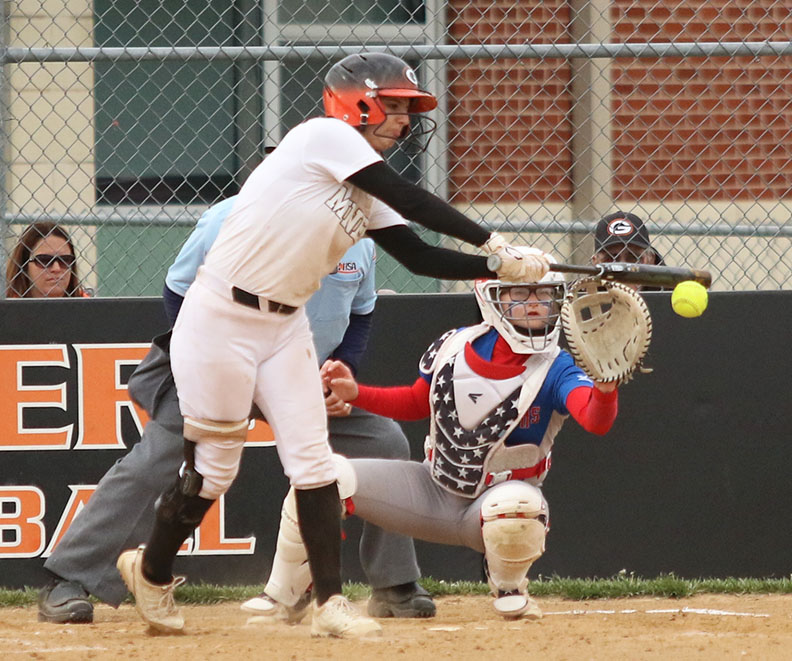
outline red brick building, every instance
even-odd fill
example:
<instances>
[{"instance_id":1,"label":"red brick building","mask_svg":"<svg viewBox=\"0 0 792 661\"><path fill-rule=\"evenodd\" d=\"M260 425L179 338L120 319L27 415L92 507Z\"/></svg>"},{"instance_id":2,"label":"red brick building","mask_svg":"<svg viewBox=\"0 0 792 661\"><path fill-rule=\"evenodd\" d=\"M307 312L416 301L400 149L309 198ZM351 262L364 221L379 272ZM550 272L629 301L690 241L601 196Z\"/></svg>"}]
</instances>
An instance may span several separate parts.
<instances>
[{"instance_id":1,"label":"red brick building","mask_svg":"<svg viewBox=\"0 0 792 661\"><path fill-rule=\"evenodd\" d=\"M785 198L792 192L792 94L791 57L616 58L611 65L612 194L614 201L717 200L763 200ZM452 60L448 77L452 111L449 128L451 200L457 204L507 202L569 202L572 192L571 63L567 60L518 60ZM786 41L792 39L792 5L762 0L657 3L653 0L616 0L610 4L611 43L692 42ZM494 43L572 43L570 3L559 0L452 0L447 11L450 40L465 44Z\"/></svg>"}]
</instances>

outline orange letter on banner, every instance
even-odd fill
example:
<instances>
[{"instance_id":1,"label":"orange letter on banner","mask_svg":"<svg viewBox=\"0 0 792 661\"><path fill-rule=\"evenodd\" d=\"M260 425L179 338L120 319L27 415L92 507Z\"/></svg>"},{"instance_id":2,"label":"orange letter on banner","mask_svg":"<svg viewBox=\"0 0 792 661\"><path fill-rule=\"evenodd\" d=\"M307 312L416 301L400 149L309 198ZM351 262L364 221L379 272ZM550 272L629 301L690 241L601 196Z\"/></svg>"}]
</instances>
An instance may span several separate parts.
<instances>
[{"instance_id":1,"label":"orange letter on banner","mask_svg":"<svg viewBox=\"0 0 792 661\"><path fill-rule=\"evenodd\" d=\"M126 383L121 381L121 369L126 366L136 366L148 352L150 344L111 344L89 345L74 344L78 367L78 391L80 396L79 417L79 437L74 449L116 449L125 447L121 432L121 411L125 408L130 412L140 434L147 420L145 414L134 406L128 396Z\"/></svg>"},{"instance_id":2,"label":"orange letter on banner","mask_svg":"<svg viewBox=\"0 0 792 661\"><path fill-rule=\"evenodd\" d=\"M274 434L269 424L261 420L255 419L251 421L246 441L246 447L255 447L270 446L274 445Z\"/></svg>"},{"instance_id":3,"label":"orange letter on banner","mask_svg":"<svg viewBox=\"0 0 792 661\"><path fill-rule=\"evenodd\" d=\"M96 485L68 485L71 491L71 495L58 524L42 557L49 557L52 553L72 523L74 519L82 510L96 489Z\"/></svg>"},{"instance_id":4,"label":"orange letter on banner","mask_svg":"<svg viewBox=\"0 0 792 661\"><path fill-rule=\"evenodd\" d=\"M45 498L41 490L31 486L9 486L0 488L0 559L11 558L28 558L38 556L44 547L45 541L45 530L41 521L45 512Z\"/></svg>"},{"instance_id":5,"label":"orange letter on banner","mask_svg":"<svg viewBox=\"0 0 792 661\"><path fill-rule=\"evenodd\" d=\"M254 553L256 540L255 536L245 538L229 539L225 538L225 531L224 496L221 496L208 511L199 527L195 532L194 536L195 542L192 551L192 555L237 555Z\"/></svg>"},{"instance_id":6,"label":"orange letter on banner","mask_svg":"<svg viewBox=\"0 0 792 661\"><path fill-rule=\"evenodd\" d=\"M46 428L24 427L23 416L26 410L37 408L55 408L66 411L66 382L50 385L24 385L25 381L31 380L25 367L46 366L56 366L68 368L69 364L65 345L0 345L0 450L51 449L69 449L71 441L72 424L59 428Z\"/></svg>"}]
</instances>

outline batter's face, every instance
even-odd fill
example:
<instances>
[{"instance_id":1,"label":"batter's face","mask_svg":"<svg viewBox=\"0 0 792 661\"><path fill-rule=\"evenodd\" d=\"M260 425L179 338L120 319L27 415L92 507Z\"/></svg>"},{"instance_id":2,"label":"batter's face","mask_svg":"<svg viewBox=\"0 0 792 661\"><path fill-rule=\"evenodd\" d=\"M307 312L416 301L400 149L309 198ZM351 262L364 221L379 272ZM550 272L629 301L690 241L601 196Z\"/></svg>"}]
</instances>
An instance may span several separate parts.
<instances>
[{"instance_id":1,"label":"batter's face","mask_svg":"<svg viewBox=\"0 0 792 661\"><path fill-rule=\"evenodd\" d=\"M67 291L71 277L74 260L74 255L67 241L58 235L51 235L41 239L34 247L27 265L27 274L31 282L31 289L27 296L31 298L57 298L66 296Z\"/></svg>"},{"instance_id":2,"label":"batter's face","mask_svg":"<svg viewBox=\"0 0 792 661\"><path fill-rule=\"evenodd\" d=\"M394 97L379 97L378 99L386 114L385 120L377 125L369 125L364 127L362 133L364 137L377 152L382 153L392 148L405 134L405 128L409 129L410 121L409 115L410 99Z\"/></svg>"},{"instance_id":3,"label":"batter's face","mask_svg":"<svg viewBox=\"0 0 792 661\"><path fill-rule=\"evenodd\" d=\"M555 291L553 287L512 287L502 290L500 297L501 304L504 311L504 316L516 327L522 328L533 331L543 331L549 324L555 296Z\"/></svg>"}]
</instances>

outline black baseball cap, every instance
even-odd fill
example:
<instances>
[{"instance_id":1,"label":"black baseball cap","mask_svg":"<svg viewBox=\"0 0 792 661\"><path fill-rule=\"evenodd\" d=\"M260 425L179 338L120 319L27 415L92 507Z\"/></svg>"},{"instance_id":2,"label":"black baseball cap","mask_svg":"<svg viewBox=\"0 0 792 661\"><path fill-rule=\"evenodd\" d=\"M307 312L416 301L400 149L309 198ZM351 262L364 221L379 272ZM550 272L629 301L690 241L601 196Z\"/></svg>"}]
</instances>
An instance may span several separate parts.
<instances>
[{"instance_id":1,"label":"black baseball cap","mask_svg":"<svg viewBox=\"0 0 792 661\"><path fill-rule=\"evenodd\" d=\"M635 214L618 211L602 218L597 224L595 231L595 253L601 251L610 246L615 245L621 246L632 245L651 249L654 253L656 258L655 263L662 263L662 258L651 245L648 231L642 219Z\"/></svg>"}]
</instances>

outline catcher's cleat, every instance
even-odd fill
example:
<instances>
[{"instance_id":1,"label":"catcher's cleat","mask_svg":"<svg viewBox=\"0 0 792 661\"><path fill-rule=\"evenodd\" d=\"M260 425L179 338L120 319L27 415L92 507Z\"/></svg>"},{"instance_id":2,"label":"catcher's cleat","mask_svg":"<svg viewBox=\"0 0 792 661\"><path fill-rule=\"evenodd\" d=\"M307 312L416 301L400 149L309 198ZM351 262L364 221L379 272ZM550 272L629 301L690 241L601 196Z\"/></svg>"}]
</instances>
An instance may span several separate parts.
<instances>
[{"instance_id":1,"label":"catcher's cleat","mask_svg":"<svg viewBox=\"0 0 792 661\"><path fill-rule=\"evenodd\" d=\"M374 589L367 608L368 614L373 617L382 618L392 617L397 618L426 618L433 617L436 613L436 607L429 593L416 582L412 582L391 587Z\"/></svg>"},{"instance_id":2,"label":"catcher's cleat","mask_svg":"<svg viewBox=\"0 0 792 661\"><path fill-rule=\"evenodd\" d=\"M497 596L493 603L493 607L497 613L506 619L526 619L537 620L542 618L543 614L537 603L528 594L518 591L499 591Z\"/></svg>"},{"instance_id":3,"label":"catcher's cleat","mask_svg":"<svg viewBox=\"0 0 792 661\"><path fill-rule=\"evenodd\" d=\"M300 623L307 614L307 608L310 603L311 594L309 590L303 594L295 606L288 606L272 598L264 592L257 596L244 602L241 606L241 610L254 615L247 620L247 624L285 623L295 625Z\"/></svg>"},{"instance_id":4,"label":"catcher's cleat","mask_svg":"<svg viewBox=\"0 0 792 661\"><path fill-rule=\"evenodd\" d=\"M163 633L183 633L184 620L180 612L175 605L173 593L176 587L184 583L185 578L181 576L175 577L168 585L158 585L150 582L143 576L142 569L143 552L145 547L141 545L138 549L125 551L119 556L117 567L125 583L135 598L136 610L144 621L155 631Z\"/></svg>"},{"instance_id":5,"label":"catcher's cleat","mask_svg":"<svg viewBox=\"0 0 792 661\"><path fill-rule=\"evenodd\" d=\"M336 594L331 597L320 607L314 601L311 631L313 637L357 638L382 635L382 630L380 626L374 619L361 615L353 605L342 595Z\"/></svg>"},{"instance_id":6,"label":"catcher's cleat","mask_svg":"<svg viewBox=\"0 0 792 661\"><path fill-rule=\"evenodd\" d=\"M63 624L68 623L92 623L94 609L87 592L79 583L58 577L52 579L50 583L40 590L38 598L38 621Z\"/></svg>"}]
</instances>

